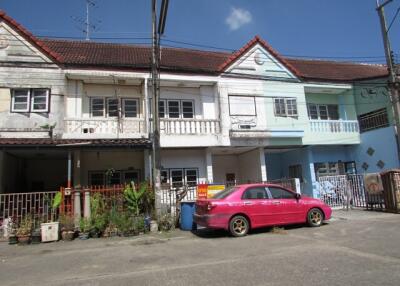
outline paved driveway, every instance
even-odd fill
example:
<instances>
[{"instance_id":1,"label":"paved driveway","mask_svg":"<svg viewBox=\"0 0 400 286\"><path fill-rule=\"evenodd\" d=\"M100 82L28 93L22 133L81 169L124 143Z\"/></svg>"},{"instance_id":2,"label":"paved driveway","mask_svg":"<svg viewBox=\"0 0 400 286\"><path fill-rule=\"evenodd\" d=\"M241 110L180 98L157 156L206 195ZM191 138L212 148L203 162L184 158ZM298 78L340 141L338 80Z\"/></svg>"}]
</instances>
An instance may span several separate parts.
<instances>
[{"instance_id":1,"label":"paved driveway","mask_svg":"<svg viewBox=\"0 0 400 286\"><path fill-rule=\"evenodd\" d=\"M63 242L26 246L10 246L5 243L0 243L0 285L171 285L342 285L400 285L400 215L355 211L349 212L335 212L333 220L322 228L291 227L283 231L276 232L266 229L251 234L243 238L231 238L224 232L201 231L196 234L178 231L172 233L128 239L100 239L84 241Z\"/></svg>"}]
</instances>

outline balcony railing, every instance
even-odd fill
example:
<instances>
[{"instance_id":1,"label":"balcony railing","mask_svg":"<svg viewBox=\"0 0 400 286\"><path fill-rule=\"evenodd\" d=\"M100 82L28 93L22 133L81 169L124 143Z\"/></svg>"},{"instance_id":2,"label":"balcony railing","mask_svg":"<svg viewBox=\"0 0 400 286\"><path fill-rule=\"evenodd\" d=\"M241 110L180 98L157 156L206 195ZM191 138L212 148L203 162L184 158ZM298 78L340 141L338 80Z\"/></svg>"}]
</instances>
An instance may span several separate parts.
<instances>
[{"instance_id":1,"label":"balcony railing","mask_svg":"<svg viewBox=\"0 0 400 286\"><path fill-rule=\"evenodd\" d=\"M160 119L160 127L161 133L169 135L176 134L188 135L192 134L194 135L215 134L220 133L220 121L216 119Z\"/></svg>"},{"instance_id":2,"label":"balcony railing","mask_svg":"<svg viewBox=\"0 0 400 286\"><path fill-rule=\"evenodd\" d=\"M334 133L355 133L359 132L359 128L358 121L354 120L310 120L310 128L311 132Z\"/></svg>"},{"instance_id":3,"label":"balcony railing","mask_svg":"<svg viewBox=\"0 0 400 286\"><path fill-rule=\"evenodd\" d=\"M65 128L65 132L68 134L97 134L102 135L109 134L107 135L126 134L141 134L146 132L144 119L131 118L127 119L107 118L86 118L88 119L82 118L75 119L73 118L68 118L64 120Z\"/></svg>"}]
</instances>

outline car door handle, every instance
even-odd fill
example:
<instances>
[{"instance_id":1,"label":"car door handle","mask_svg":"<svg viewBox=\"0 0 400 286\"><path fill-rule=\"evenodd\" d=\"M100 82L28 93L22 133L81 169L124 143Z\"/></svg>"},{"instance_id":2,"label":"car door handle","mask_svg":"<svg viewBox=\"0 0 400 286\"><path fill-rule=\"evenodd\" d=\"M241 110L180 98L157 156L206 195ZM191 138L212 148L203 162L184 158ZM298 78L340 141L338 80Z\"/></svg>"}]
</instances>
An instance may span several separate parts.
<instances>
[{"instance_id":1,"label":"car door handle","mask_svg":"<svg viewBox=\"0 0 400 286\"><path fill-rule=\"evenodd\" d=\"M244 205L252 205L252 202L244 202Z\"/></svg>"},{"instance_id":2,"label":"car door handle","mask_svg":"<svg viewBox=\"0 0 400 286\"><path fill-rule=\"evenodd\" d=\"M278 205L282 203L278 201L276 201L272 203L275 205Z\"/></svg>"}]
</instances>

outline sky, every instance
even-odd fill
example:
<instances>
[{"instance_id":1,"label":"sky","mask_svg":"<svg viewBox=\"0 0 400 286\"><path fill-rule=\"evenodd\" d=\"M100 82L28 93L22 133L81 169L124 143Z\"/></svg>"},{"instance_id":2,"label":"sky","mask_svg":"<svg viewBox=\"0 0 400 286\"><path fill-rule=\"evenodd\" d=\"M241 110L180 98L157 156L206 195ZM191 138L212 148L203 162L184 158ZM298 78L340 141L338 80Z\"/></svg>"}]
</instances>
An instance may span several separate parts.
<instances>
[{"instance_id":1,"label":"sky","mask_svg":"<svg viewBox=\"0 0 400 286\"><path fill-rule=\"evenodd\" d=\"M199 49L212 49L201 46L213 47L230 51L239 49L255 36L259 35L281 54L287 56L319 58L369 62L369 63L384 62L384 54L379 19L375 8L377 0L170 0L165 33L162 43L166 45L181 46ZM0 0L0 8L35 35L42 36L84 38L82 22L85 20L86 0ZM136 43L149 43L151 27L151 0L89 0L95 2L95 6L90 9L91 23L97 25L96 30L91 32L91 39L97 41L114 41ZM396 59L400 59L400 14L395 19L389 33ZM400 0L393 0L386 8L387 20L389 24L400 7Z\"/></svg>"}]
</instances>

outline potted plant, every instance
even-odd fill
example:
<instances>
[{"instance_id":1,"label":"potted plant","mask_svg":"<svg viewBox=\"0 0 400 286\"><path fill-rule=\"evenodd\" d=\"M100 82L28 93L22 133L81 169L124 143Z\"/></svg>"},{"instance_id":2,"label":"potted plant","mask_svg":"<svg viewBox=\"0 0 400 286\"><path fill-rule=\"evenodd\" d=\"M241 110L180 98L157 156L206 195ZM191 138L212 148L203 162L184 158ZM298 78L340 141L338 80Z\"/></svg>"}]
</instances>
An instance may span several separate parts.
<instances>
[{"instance_id":1,"label":"potted plant","mask_svg":"<svg viewBox=\"0 0 400 286\"><path fill-rule=\"evenodd\" d=\"M15 223L15 219L10 217L9 219L8 217L7 228L7 232L10 246L11 245L16 244L18 243L17 234L16 236L17 228L17 224Z\"/></svg>"},{"instance_id":2,"label":"potted plant","mask_svg":"<svg viewBox=\"0 0 400 286\"><path fill-rule=\"evenodd\" d=\"M64 241L70 241L74 239L75 233L75 227L74 216L73 216L69 214L65 214L61 216L60 215L61 232L61 236Z\"/></svg>"},{"instance_id":3,"label":"potted plant","mask_svg":"<svg viewBox=\"0 0 400 286\"><path fill-rule=\"evenodd\" d=\"M23 217L17 229L16 233L18 240L19 243L24 245L30 243L32 231L33 224L32 220L30 216L27 216Z\"/></svg>"},{"instance_id":4,"label":"potted plant","mask_svg":"<svg viewBox=\"0 0 400 286\"><path fill-rule=\"evenodd\" d=\"M80 230L79 237L81 240L85 240L89 238L89 232L91 228L92 228L91 223L89 218L81 218L80 221Z\"/></svg>"}]
</instances>

